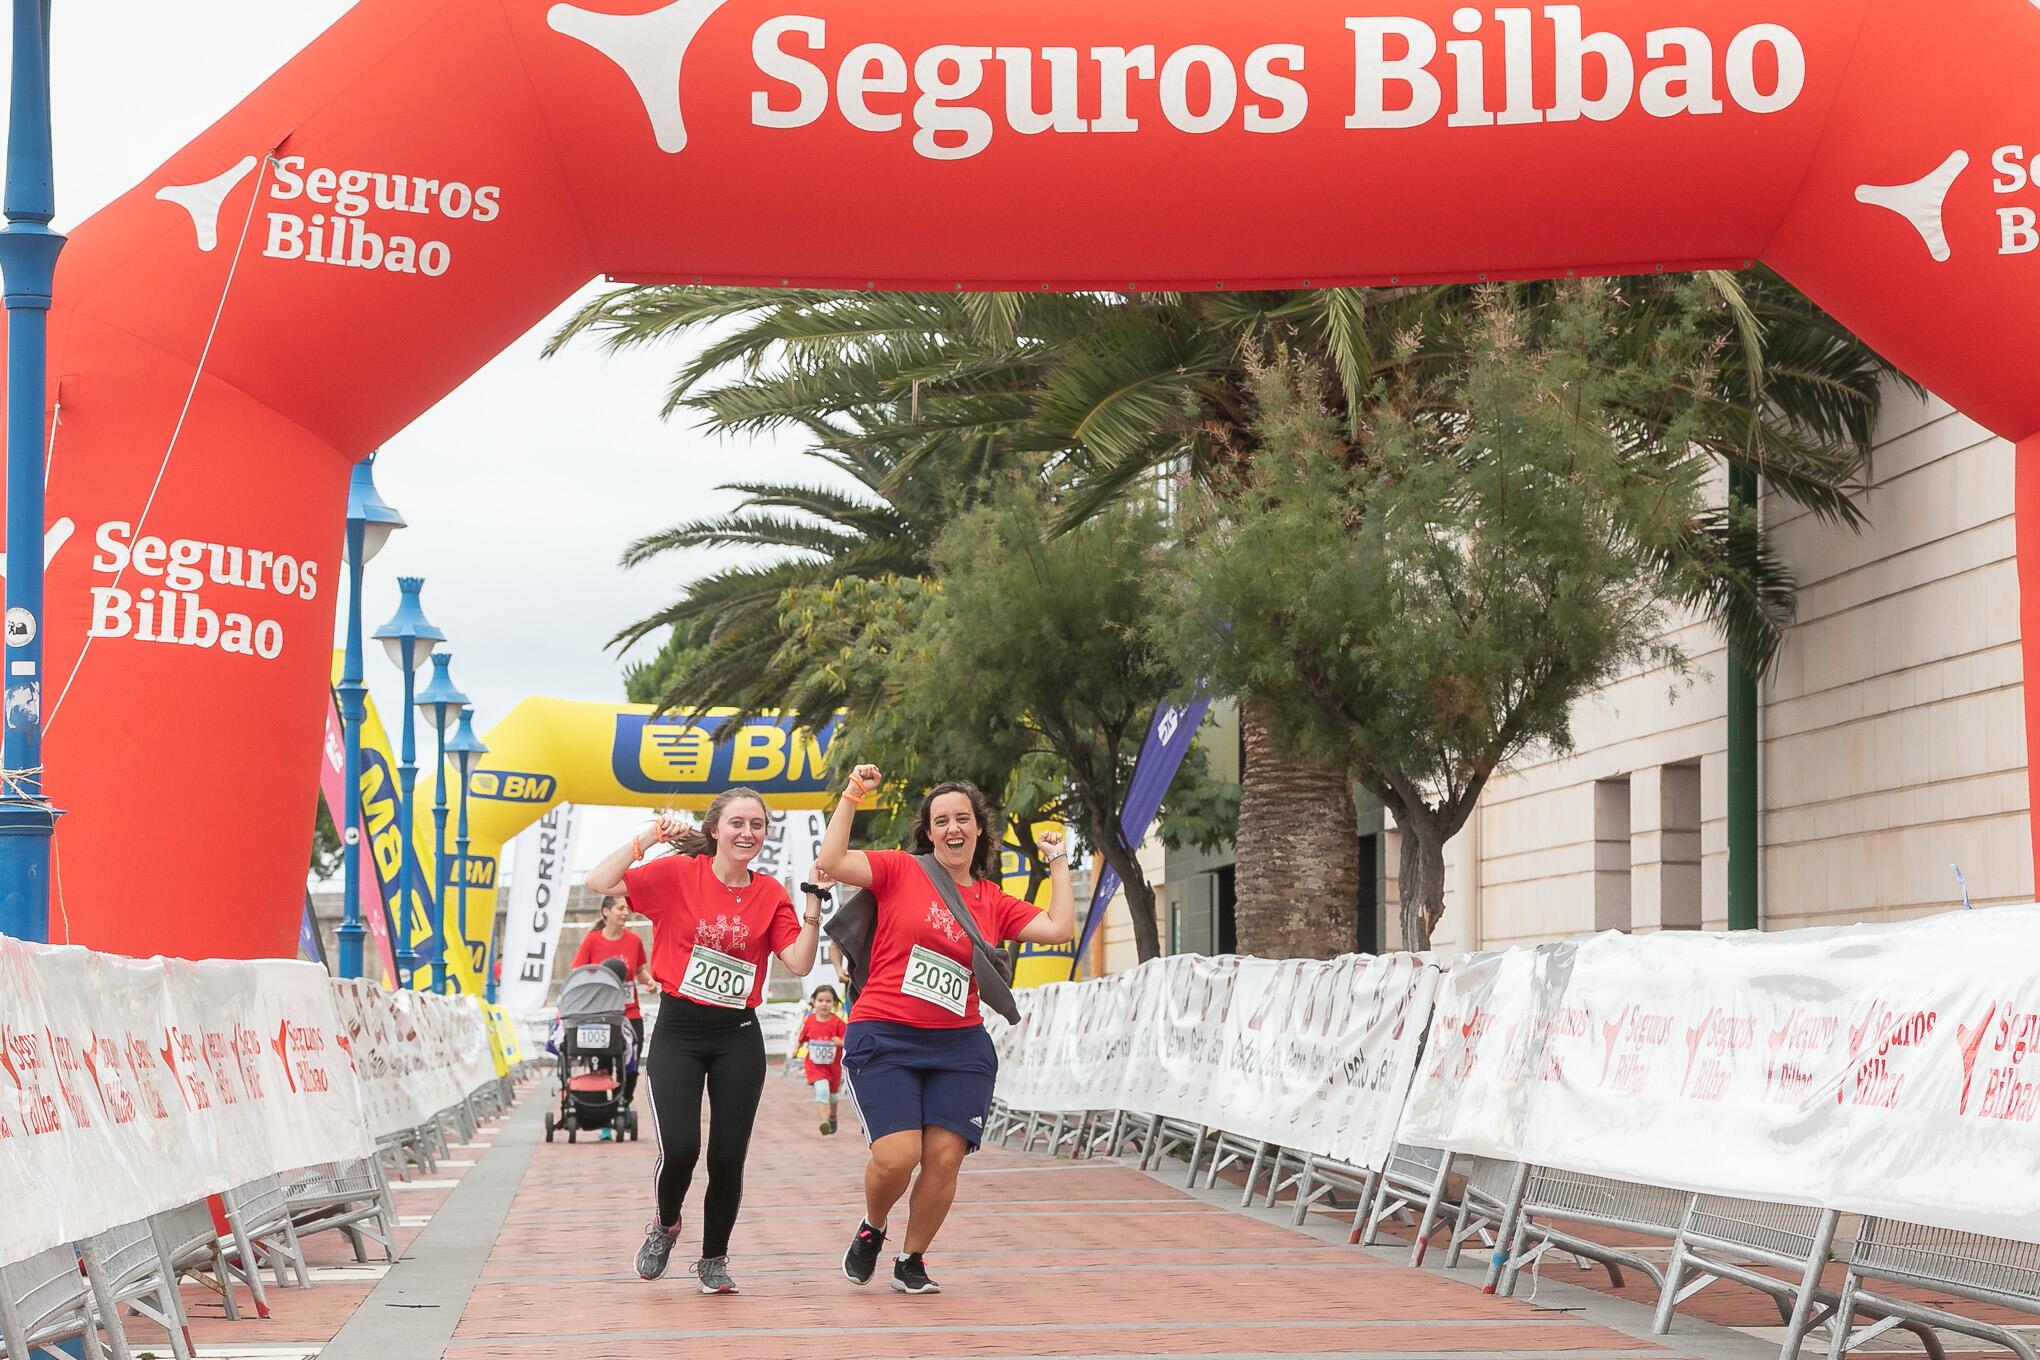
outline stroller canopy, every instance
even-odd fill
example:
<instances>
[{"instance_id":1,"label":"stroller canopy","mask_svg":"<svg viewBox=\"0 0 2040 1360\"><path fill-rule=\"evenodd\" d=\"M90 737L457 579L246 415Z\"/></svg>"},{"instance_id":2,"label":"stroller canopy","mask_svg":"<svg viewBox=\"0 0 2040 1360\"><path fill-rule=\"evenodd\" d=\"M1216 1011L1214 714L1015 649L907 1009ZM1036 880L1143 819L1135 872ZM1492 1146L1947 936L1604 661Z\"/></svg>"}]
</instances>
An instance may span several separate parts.
<instances>
[{"instance_id":1,"label":"stroller canopy","mask_svg":"<svg viewBox=\"0 0 2040 1360\"><path fill-rule=\"evenodd\" d=\"M619 1018L626 1010L631 994L630 986L613 971L598 963L573 969L564 981L558 999L558 1011L563 1022L584 1018Z\"/></svg>"}]
</instances>

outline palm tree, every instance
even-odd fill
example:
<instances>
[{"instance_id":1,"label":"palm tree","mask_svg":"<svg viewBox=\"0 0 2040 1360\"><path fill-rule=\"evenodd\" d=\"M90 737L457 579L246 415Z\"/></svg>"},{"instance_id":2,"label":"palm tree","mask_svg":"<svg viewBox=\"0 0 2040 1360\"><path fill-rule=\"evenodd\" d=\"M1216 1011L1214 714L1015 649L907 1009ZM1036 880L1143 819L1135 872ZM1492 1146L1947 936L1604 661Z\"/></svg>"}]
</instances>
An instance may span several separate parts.
<instances>
[{"instance_id":1,"label":"palm tree","mask_svg":"<svg viewBox=\"0 0 2040 1360\"><path fill-rule=\"evenodd\" d=\"M1478 289L1445 286L1194 294L894 294L634 286L600 296L565 326L551 347L588 333L621 348L709 327L722 332L674 378L665 409L692 409L717 430L801 429L830 457L884 454L865 486L939 517L951 506L930 484L953 495L981 482L984 470L1035 459L1058 485L1064 525L1181 475L1223 492L1256 452L1250 370L1270 345L1299 354L1331 374L1336 415L1357 432L1384 391L1408 389L1463 360ZM1653 276L1623 281L1627 342L1643 348L1662 326L1714 326L1713 364L1692 376L1704 420L1684 403L1676 436L1766 479L1775 490L1833 523L1861 523L1853 499L1888 365L1773 274L1706 276L1725 306L1694 314L1674 281ZM1241 949L1279 955L1321 955L1350 947L1359 873L1351 784L1345 771L1276 744L1251 695L1244 695L1237 916ZM1693 523L1683 549L1700 568L1692 601L1720 624L1739 657L1760 672L1778 649L1794 588L1751 517L1726 511ZM762 663L775 636L756 593L711 577L647 626L735 609L715 625L746 673L697 667L693 696L755 677L762 696L781 680ZM1636 410L1626 430L1640 444L1669 436L1670 411ZM834 541L801 544L803 571L831 571ZM1533 301L1544 285L1518 285ZM685 542L757 541L702 536Z\"/></svg>"}]
</instances>

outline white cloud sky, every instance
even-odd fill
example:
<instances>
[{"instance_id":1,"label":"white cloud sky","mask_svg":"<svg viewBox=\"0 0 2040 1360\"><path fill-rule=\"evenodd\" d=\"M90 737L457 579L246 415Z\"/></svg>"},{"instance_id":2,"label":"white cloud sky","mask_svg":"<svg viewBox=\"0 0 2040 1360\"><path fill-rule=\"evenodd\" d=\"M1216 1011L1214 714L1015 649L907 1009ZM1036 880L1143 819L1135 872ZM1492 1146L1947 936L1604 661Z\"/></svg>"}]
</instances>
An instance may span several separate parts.
<instances>
[{"instance_id":1,"label":"white cloud sky","mask_svg":"<svg viewBox=\"0 0 2040 1360\"><path fill-rule=\"evenodd\" d=\"M398 574L424 576L426 614L448 633L455 680L475 701L481 731L531 693L600 700L621 698L620 662L604 646L621 627L671 599L678 585L709 567L708 553L677 556L626 573L615 563L624 543L641 534L726 507L735 499L712 488L733 478L814 480L829 471L788 443L726 443L656 417L667 378L685 356L677 349L608 358L586 347L542 363L537 352L557 322L548 319L385 445L377 470L378 488L410 521L369 566L363 614L370 632L396 608ZM92 0L56 8L52 62L58 228L67 230L140 180L230 108L352 6L339 0ZM643 813L616 811L585 818L580 867L621 838ZM394 718L402 698L398 677L377 648L366 661L369 684L384 713ZM12 35L0 16L0 70L4 70Z\"/></svg>"}]
</instances>

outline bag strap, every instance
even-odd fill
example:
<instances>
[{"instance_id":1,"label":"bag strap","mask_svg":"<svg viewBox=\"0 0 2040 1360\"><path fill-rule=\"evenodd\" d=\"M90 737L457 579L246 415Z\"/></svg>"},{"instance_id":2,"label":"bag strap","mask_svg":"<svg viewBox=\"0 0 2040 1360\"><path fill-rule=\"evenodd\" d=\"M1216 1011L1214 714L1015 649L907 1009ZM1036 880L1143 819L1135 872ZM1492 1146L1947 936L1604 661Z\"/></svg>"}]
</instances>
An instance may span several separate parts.
<instances>
[{"instance_id":1,"label":"bag strap","mask_svg":"<svg viewBox=\"0 0 2040 1360\"><path fill-rule=\"evenodd\" d=\"M989 957L995 952L984 938L972 914L963 903L953 878L931 854L914 857L952 914L962 926L975 949Z\"/></svg>"}]
</instances>

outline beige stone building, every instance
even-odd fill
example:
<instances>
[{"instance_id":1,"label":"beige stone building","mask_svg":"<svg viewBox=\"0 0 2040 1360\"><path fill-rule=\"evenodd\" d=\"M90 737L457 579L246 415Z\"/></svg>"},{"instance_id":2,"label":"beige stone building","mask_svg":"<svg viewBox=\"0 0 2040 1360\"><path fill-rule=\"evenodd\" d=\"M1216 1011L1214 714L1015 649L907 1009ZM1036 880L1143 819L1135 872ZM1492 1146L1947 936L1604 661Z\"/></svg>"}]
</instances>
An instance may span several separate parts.
<instances>
[{"instance_id":1,"label":"beige stone building","mask_svg":"<svg viewBox=\"0 0 2040 1360\"><path fill-rule=\"evenodd\" d=\"M1763 505L1776 545L1799 579L1798 612L1777 665L1759 684L1759 904L1766 929L1907 917L1959 906L1958 864L1976 906L2034 900L2013 532L2013 449L1941 403L1894 392L1887 402L1861 503L1871 523L1859 534L1828 526L1771 497ZM1475 817L1448 850L1448 909L1436 943L1457 950L1548 940L1604 929L1724 928L1727 915L1725 651L1712 627L1687 620L1673 634L1692 662L1689 674L1638 673L1606 688L1579 709L1571 754L1530 753L1489 786ZM1162 936L1184 948L1214 949L1230 906L1226 865L1148 849L1166 902ZM1359 905L1362 932L1378 922L1382 944L1394 944L1395 835L1361 821L1363 861L1376 867ZM1106 924L1108 967L1133 961L1122 905Z\"/></svg>"}]
</instances>

